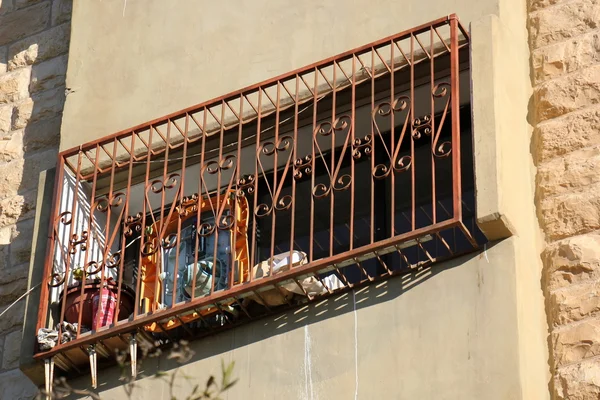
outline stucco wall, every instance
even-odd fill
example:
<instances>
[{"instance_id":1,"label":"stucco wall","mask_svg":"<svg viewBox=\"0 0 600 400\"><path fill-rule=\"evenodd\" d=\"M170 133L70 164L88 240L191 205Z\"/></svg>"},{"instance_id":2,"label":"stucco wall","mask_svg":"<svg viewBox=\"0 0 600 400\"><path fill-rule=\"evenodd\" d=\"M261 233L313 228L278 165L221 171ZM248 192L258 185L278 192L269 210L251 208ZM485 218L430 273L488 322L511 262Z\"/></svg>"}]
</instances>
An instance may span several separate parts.
<instances>
[{"instance_id":1,"label":"stucco wall","mask_svg":"<svg viewBox=\"0 0 600 400\"><path fill-rule=\"evenodd\" d=\"M418 274L395 278L277 316L264 319L190 344L195 353L191 361L181 366L175 389L176 398L185 398L196 383L203 384L211 373L220 376L220 362L235 361L234 377L240 380L226 395L227 399L511 399L522 398L519 368L516 291L517 266L510 256L515 251L513 238L487 246L487 250L440 264ZM160 379L138 377L133 399L168 398L168 385ZM99 371L99 394L104 398L126 398L118 379L120 368ZM151 375L159 371L172 373L178 364L163 357L144 361L139 373ZM80 389L89 385L89 376L70 382ZM190 383L185 380L183 375L194 377Z\"/></svg>"},{"instance_id":2,"label":"stucco wall","mask_svg":"<svg viewBox=\"0 0 600 400\"><path fill-rule=\"evenodd\" d=\"M67 98L61 136L61 149L66 149L261 81L412 27L456 12L464 24L487 14L498 13L498 0L473 1L459 0L396 1L374 0L346 1L241 1L231 5L218 2L189 0L173 2L158 1L75 1L71 53L67 83L70 93Z\"/></svg>"},{"instance_id":3,"label":"stucco wall","mask_svg":"<svg viewBox=\"0 0 600 400\"><path fill-rule=\"evenodd\" d=\"M67 94L59 147L66 149L307 64L450 13L457 13L465 26L473 21L479 52L473 55L473 66L480 69L472 91L480 99L474 113L476 160L491 160L491 169L477 167L478 206L505 225L496 238L515 235L479 254L452 262L453 268L437 267L435 275L404 291L400 278L369 288L369 294L357 293L358 358L354 359L354 304L346 297L340 310L329 306L326 319L316 307L295 328L277 328L279 321L261 321L216 337L195 342L196 360L184 368L203 378L204 371L215 370L221 358L235 358L241 381L229 398L270 398L280 392L295 398L335 398L353 398L357 371L353 364L358 360L359 398L544 398L548 397L544 315L541 301L539 245L533 202L533 169L529 152L530 129L526 117L530 90L525 5L510 0L390 2L384 1L281 2L245 1L233 5L203 1L78 1L74 2L72 34L66 86ZM101 390L106 397L120 397L123 389L115 388L117 369L100 372ZM306 333L310 338L312 393L305 373ZM161 389L156 381L141 380L140 393L155 394ZM265 360L264 353L280 356L275 366ZM288 320L300 319L290 312Z\"/></svg>"}]
</instances>

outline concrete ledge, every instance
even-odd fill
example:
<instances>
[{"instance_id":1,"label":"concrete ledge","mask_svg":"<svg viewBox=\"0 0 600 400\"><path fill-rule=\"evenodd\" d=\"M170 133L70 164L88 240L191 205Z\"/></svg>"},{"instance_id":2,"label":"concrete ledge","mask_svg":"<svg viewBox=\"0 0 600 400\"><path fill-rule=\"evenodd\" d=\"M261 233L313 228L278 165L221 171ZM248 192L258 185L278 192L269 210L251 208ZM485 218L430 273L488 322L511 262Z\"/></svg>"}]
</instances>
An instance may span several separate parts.
<instances>
[{"instance_id":1,"label":"concrete ledge","mask_svg":"<svg viewBox=\"0 0 600 400\"><path fill-rule=\"evenodd\" d=\"M478 225L489 240L497 240L517 234L514 222L519 211L514 208L515 190L514 179L521 180L513 175L511 163L512 153L516 146L511 140L519 130L515 127L510 125L511 117L523 113L515 110L519 103L511 100L512 89L510 84L511 76L520 75L512 61L509 35L496 15L488 15L470 24L471 43L471 92L473 131L477 219Z\"/></svg>"}]
</instances>

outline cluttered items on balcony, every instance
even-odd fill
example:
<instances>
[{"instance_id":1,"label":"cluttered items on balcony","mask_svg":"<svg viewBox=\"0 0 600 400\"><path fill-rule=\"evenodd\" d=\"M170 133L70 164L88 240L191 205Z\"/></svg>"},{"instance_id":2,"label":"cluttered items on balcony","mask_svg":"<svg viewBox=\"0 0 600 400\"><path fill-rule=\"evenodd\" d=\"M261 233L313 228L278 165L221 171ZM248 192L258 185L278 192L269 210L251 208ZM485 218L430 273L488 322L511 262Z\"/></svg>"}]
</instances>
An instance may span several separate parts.
<instances>
[{"instance_id":1,"label":"cluttered items on balcony","mask_svg":"<svg viewBox=\"0 0 600 400\"><path fill-rule=\"evenodd\" d=\"M196 194L180 204L175 212L164 220L159 220L148 226L143 236L142 261L140 271L140 306L143 312L156 312L181 302L208 295L212 291L225 289L246 279L248 271L248 240L247 236L248 214L247 200L235 201L235 193L230 190L220 195L216 195L200 199ZM153 332L172 329L185 323L218 313L218 307L209 307L200 312L195 311L170 319L159 328L156 323L146 325L146 329ZM220 304L227 308L232 304ZM159 245L160 240L168 244Z\"/></svg>"}]
</instances>

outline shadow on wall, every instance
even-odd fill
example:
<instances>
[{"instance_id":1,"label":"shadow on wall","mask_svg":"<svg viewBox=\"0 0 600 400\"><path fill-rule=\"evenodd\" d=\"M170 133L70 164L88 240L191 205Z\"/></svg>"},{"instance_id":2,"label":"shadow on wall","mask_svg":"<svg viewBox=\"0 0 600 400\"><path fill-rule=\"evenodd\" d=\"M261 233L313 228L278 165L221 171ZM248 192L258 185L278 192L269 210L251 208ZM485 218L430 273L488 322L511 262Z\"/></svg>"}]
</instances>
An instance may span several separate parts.
<instances>
[{"instance_id":1,"label":"shadow on wall","mask_svg":"<svg viewBox=\"0 0 600 400\"><path fill-rule=\"evenodd\" d=\"M298 329L333 318L338 318L346 314L394 300L437 275L466 263L470 260L482 257L481 251L450 260L416 272L373 283L367 286L295 308L280 314L268 316L256 321L239 326L213 336L202 338L190 345L194 352L193 357L185 364L191 364L200 360L222 356L226 359L225 353ZM138 380L144 377L152 376L160 371L168 372L182 366L173 360L162 356L157 359L149 359L141 361L138 372ZM120 368L111 368L98 372L99 390L103 392L122 385ZM89 377L83 376L75 382L75 386L88 385ZM489 251L496 244L490 243L487 247ZM129 369L122 370L127 374ZM210 372L204 371L207 376Z\"/></svg>"},{"instance_id":2,"label":"shadow on wall","mask_svg":"<svg viewBox=\"0 0 600 400\"><path fill-rule=\"evenodd\" d=\"M0 366L0 393L7 398L27 397L29 392L36 389L17 369L20 363L32 363L31 354L24 354L21 348L23 324L36 324L25 310L25 303L39 302L39 287L41 276L30 277L30 287L36 287L27 300L23 299L7 310L9 306L27 290L29 266L33 248L45 247L45 243L33 243L37 197L40 172L55 167L60 139L60 128L66 93L65 82L70 31L71 0L46 0L34 2L23 2L8 0L0 3L0 313L5 312L0 319L0 341L2 358ZM34 336L27 335L23 344L30 341L32 350Z\"/></svg>"}]
</instances>

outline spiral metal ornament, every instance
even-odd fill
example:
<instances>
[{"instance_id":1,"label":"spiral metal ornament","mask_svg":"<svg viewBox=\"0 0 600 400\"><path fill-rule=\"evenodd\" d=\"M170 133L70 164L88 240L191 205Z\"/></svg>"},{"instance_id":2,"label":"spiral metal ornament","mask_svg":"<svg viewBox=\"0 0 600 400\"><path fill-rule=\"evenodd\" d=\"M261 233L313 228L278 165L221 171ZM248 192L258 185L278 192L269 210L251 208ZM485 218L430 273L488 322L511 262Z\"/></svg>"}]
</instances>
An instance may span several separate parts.
<instances>
[{"instance_id":1,"label":"spiral metal ornament","mask_svg":"<svg viewBox=\"0 0 600 400\"><path fill-rule=\"evenodd\" d=\"M327 121L321 123L315 128L313 136L313 150L323 162L323 165L329 178L329 183L317 183L312 189L312 194L314 198L318 199L326 197L333 191L340 191L348 189L351 186L353 179L350 174L340 174L343 159L347 150L353 156L354 152L353 144L351 140L352 128L352 118L346 114L342 114L333 120L333 122ZM344 139L344 144L339 151L339 155L336 163L333 151L331 154L331 164L335 165L335 169L331 171L325 160L325 156L319 144L318 138L321 136L325 137L333 135L341 135ZM307 157L302 161L296 161L302 167L308 160L313 161ZM316 168L316 160L314 160L313 167Z\"/></svg>"},{"instance_id":2,"label":"spiral metal ornament","mask_svg":"<svg viewBox=\"0 0 600 400\"><path fill-rule=\"evenodd\" d=\"M198 234L199 236L203 237L207 237L211 236L214 232L216 228L216 226L214 223L204 222L199 225Z\"/></svg>"},{"instance_id":3,"label":"spiral metal ornament","mask_svg":"<svg viewBox=\"0 0 600 400\"><path fill-rule=\"evenodd\" d=\"M435 86L432 91L432 95L435 99L442 98L446 98L444 109L440 122L432 142L432 154L436 157L440 158L449 156L451 154L452 146L450 141L439 142L442 126L448 111L451 99L451 85L447 82L442 82Z\"/></svg>"},{"instance_id":4,"label":"spiral metal ornament","mask_svg":"<svg viewBox=\"0 0 600 400\"><path fill-rule=\"evenodd\" d=\"M269 191L271 204L263 203L257 204L254 213L257 218L261 218L271 214L274 211L281 211L288 210L293 202L292 196L288 195L281 196L281 192L289 169L290 167L294 169L293 175L296 175L295 167L292 164L292 149L294 141L293 137L286 135L278 139L276 142L270 141L263 142L257 149L257 165L267 185L267 190ZM261 156L272 156L285 152L289 153L287 156L285 165L283 167L283 172L279 179L278 187L271 188L267 174L265 170ZM273 161L275 164L275 157Z\"/></svg>"},{"instance_id":5,"label":"spiral metal ornament","mask_svg":"<svg viewBox=\"0 0 600 400\"><path fill-rule=\"evenodd\" d=\"M403 172L409 169L411 164L411 156L400 156L400 151L407 130L410 124L411 112L409 107L411 103L410 97L406 96L399 96L391 101L385 101L381 102L374 107L372 114L372 119L374 130L373 142L377 137L381 143L382 150L387 157L387 161L378 164L373 167L371 173L374 179L382 180L388 177L393 172L398 173ZM383 134L384 128L380 127L379 119L383 117L394 117L399 113L405 116L400 128L396 129L401 133L397 143L391 148L392 143L387 143L391 140L386 138ZM417 121L419 125L427 123L427 118L423 121ZM370 140L368 149L370 150L374 145ZM396 125L395 119L389 123Z\"/></svg>"},{"instance_id":6,"label":"spiral metal ornament","mask_svg":"<svg viewBox=\"0 0 600 400\"><path fill-rule=\"evenodd\" d=\"M124 224L124 235L127 237L131 237L135 232L137 233L141 232L142 214L143 213L139 212L135 215L131 216L126 216Z\"/></svg>"},{"instance_id":7,"label":"spiral metal ornament","mask_svg":"<svg viewBox=\"0 0 600 400\"><path fill-rule=\"evenodd\" d=\"M158 247L157 243L156 238L151 238L146 241L142 243L141 250L140 250L142 255L145 256L149 256L156 253L158 251Z\"/></svg>"},{"instance_id":8,"label":"spiral metal ornament","mask_svg":"<svg viewBox=\"0 0 600 400\"><path fill-rule=\"evenodd\" d=\"M70 211L66 211L61 213L60 213L58 217L59 222L64 225L70 225L72 222L72 214Z\"/></svg>"},{"instance_id":9,"label":"spiral metal ornament","mask_svg":"<svg viewBox=\"0 0 600 400\"><path fill-rule=\"evenodd\" d=\"M371 156L371 151L372 135L367 135L363 138L355 138L352 144L352 154L353 158L357 160L361 158L363 155L367 156Z\"/></svg>"},{"instance_id":10,"label":"spiral metal ornament","mask_svg":"<svg viewBox=\"0 0 600 400\"><path fill-rule=\"evenodd\" d=\"M108 256L108 257L105 262L105 266L110 269L114 269L118 267L121 261L121 253L122 252L118 251Z\"/></svg>"},{"instance_id":11,"label":"spiral metal ornament","mask_svg":"<svg viewBox=\"0 0 600 400\"><path fill-rule=\"evenodd\" d=\"M64 284L65 282L65 275L64 273L60 274L55 272L53 272L48 280L48 285L51 287L58 287Z\"/></svg>"},{"instance_id":12,"label":"spiral metal ornament","mask_svg":"<svg viewBox=\"0 0 600 400\"><path fill-rule=\"evenodd\" d=\"M178 237L177 233L171 233L161 240L161 247L164 249L170 249L174 248L177 244L177 239Z\"/></svg>"},{"instance_id":13,"label":"spiral metal ornament","mask_svg":"<svg viewBox=\"0 0 600 400\"><path fill-rule=\"evenodd\" d=\"M69 242L69 253L73 255L77 253L77 246L79 246L80 251L85 251L87 248L87 242L89 234L88 231L83 231L80 236L77 234L73 234L70 239Z\"/></svg>"},{"instance_id":14,"label":"spiral metal ornament","mask_svg":"<svg viewBox=\"0 0 600 400\"><path fill-rule=\"evenodd\" d=\"M255 180L255 175L248 175L241 178L237 181L237 185L236 195L241 198L254 193L255 188L254 184Z\"/></svg>"},{"instance_id":15,"label":"spiral metal ornament","mask_svg":"<svg viewBox=\"0 0 600 400\"><path fill-rule=\"evenodd\" d=\"M151 182L149 188L153 193L157 194L163 192L164 190L171 189L177 186L180 178L180 174L175 173L168 176L164 181L164 183L162 179L156 179Z\"/></svg>"},{"instance_id":16,"label":"spiral metal ornament","mask_svg":"<svg viewBox=\"0 0 600 400\"><path fill-rule=\"evenodd\" d=\"M294 179L298 180L306 176L310 176L312 172L311 165L312 159L312 155L306 155L305 157L299 158L294 161Z\"/></svg>"},{"instance_id":17,"label":"spiral metal ornament","mask_svg":"<svg viewBox=\"0 0 600 400\"><path fill-rule=\"evenodd\" d=\"M101 271L102 267L102 266L101 262L100 264L95 261L89 261L84 268L86 275L90 276L96 274Z\"/></svg>"},{"instance_id":18,"label":"spiral metal ornament","mask_svg":"<svg viewBox=\"0 0 600 400\"><path fill-rule=\"evenodd\" d=\"M416 140L420 139L423 135L427 135L427 136L431 135L431 115L428 114L422 117L417 118L413 120L413 124L412 137Z\"/></svg>"}]
</instances>

